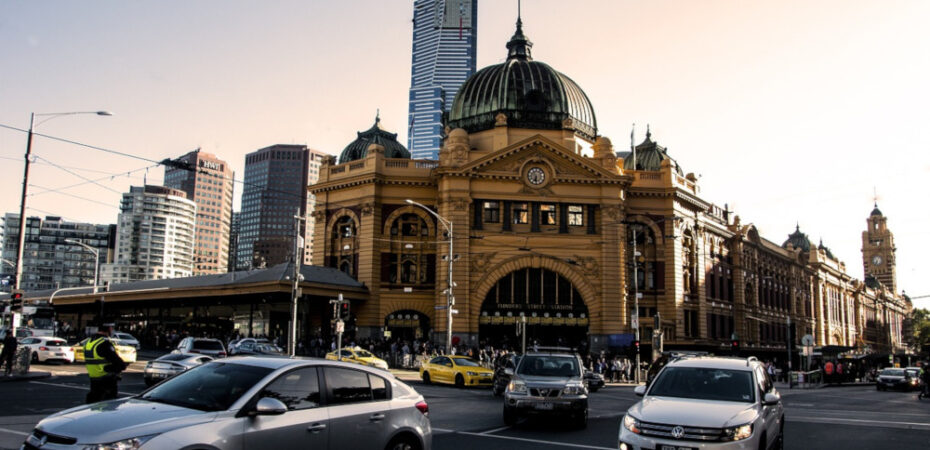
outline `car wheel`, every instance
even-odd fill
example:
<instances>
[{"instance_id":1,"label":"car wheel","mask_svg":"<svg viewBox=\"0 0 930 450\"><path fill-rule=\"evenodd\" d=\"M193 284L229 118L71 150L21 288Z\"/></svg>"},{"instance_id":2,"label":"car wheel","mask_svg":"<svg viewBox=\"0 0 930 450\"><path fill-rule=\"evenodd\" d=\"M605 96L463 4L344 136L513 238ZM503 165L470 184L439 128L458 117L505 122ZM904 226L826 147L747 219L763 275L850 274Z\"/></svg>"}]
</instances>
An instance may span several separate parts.
<instances>
[{"instance_id":1,"label":"car wheel","mask_svg":"<svg viewBox=\"0 0 930 450\"><path fill-rule=\"evenodd\" d=\"M31 362L34 363L39 363L39 357L37 352L33 352Z\"/></svg>"},{"instance_id":2,"label":"car wheel","mask_svg":"<svg viewBox=\"0 0 930 450\"><path fill-rule=\"evenodd\" d=\"M768 450L767 443L767 435L763 433L760 439L758 449L761 450Z\"/></svg>"},{"instance_id":3,"label":"car wheel","mask_svg":"<svg viewBox=\"0 0 930 450\"><path fill-rule=\"evenodd\" d=\"M492 389L492 392L494 396L501 396L503 393L503 389L502 389L495 385Z\"/></svg>"},{"instance_id":4,"label":"car wheel","mask_svg":"<svg viewBox=\"0 0 930 450\"><path fill-rule=\"evenodd\" d=\"M587 427L588 411L584 409L584 411L575 416L573 422L575 429L584 429Z\"/></svg>"},{"instance_id":5,"label":"car wheel","mask_svg":"<svg viewBox=\"0 0 930 450\"><path fill-rule=\"evenodd\" d=\"M152 379L148 378L144 378L144 382L147 387L149 387L155 384L155 381Z\"/></svg>"},{"instance_id":6,"label":"car wheel","mask_svg":"<svg viewBox=\"0 0 930 450\"><path fill-rule=\"evenodd\" d=\"M430 376L428 372L424 372L422 376L423 383L427 385L431 384L431 380Z\"/></svg>"},{"instance_id":7,"label":"car wheel","mask_svg":"<svg viewBox=\"0 0 930 450\"><path fill-rule=\"evenodd\" d=\"M774 450L784 450L784 416L782 416L780 425L779 434L776 440Z\"/></svg>"},{"instance_id":8,"label":"car wheel","mask_svg":"<svg viewBox=\"0 0 930 450\"><path fill-rule=\"evenodd\" d=\"M464 378L461 374L457 374L455 379L455 383L456 387L461 388L465 387L465 382Z\"/></svg>"},{"instance_id":9,"label":"car wheel","mask_svg":"<svg viewBox=\"0 0 930 450\"><path fill-rule=\"evenodd\" d=\"M598 391L600 388L601 387L591 386L589 387L589 391L593 393Z\"/></svg>"},{"instance_id":10,"label":"car wheel","mask_svg":"<svg viewBox=\"0 0 930 450\"><path fill-rule=\"evenodd\" d=\"M503 420L506 426L512 426L516 424L517 420L517 416L516 411L512 408L505 405L503 409Z\"/></svg>"},{"instance_id":11,"label":"car wheel","mask_svg":"<svg viewBox=\"0 0 930 450\"><path fill-rule=\"evenodd\" d=\"M402 436L393 439L387 446L385 450L419 450L420 446L417 440L411 437Z\"/></svg>"}]
</instances>

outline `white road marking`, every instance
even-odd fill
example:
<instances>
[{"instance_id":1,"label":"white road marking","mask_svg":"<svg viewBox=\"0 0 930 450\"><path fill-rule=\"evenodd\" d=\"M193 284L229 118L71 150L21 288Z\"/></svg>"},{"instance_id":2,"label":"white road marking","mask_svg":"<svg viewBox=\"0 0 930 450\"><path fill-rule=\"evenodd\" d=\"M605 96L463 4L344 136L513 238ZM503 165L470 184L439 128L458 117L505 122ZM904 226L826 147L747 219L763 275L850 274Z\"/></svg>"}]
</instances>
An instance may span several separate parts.
<instances>
[{"instance_id":1,"label":"white road marking","mask_svg":"<svg viewBox=\"0 0 930 450\"><path fill-rule=\"evenodd\" d=\"M470 435L487 438L511 440L517 441L528 442L538 444L553 445L566 447L605 450L616 450L611 447L602 447L578 444L533 439L507 436L482 434L482 433L469 432L459 431L458 434Z\"/></svg>"},{"instance_id":2,"label":"white road marking","mask_svg":"<svg viewBox=\"0 0 930 450\"><path fill-rule=\"evenodd\" d=\"M23 432L4 428L0 428L0 432L8 433L13 434L24 436L28 436L32 433Z\"/></svg>"},{"instance_id":3,"label":"white road marking","mask_svg":"<svg viewBox=\"0 0 930 450\"><path fill-rule=\"evenodd\" d=\"M54 383L35 381L30 381L30 383L45 385L75 389L88 391L90 387L82 386L77 386L65 384L58 383ZM134 393L128 392L118 391L118 394L129 396L134 396L139 393Z\"/></svg>"},{"instance_id":4,"label":"white road marking","mask_svg":"<svg viewBox=\"0 0 930 450\"><path fill-rule=\"evenodd\" d=\"M812 417L792 416L790 415L785 418L786 421L798 421L846 425L855 425L884 428L893 428L916 429L930 430L930 423L910 422L884 421L860 419L837 418L817 417Z\"/></svg>"},{"instance_id":5,"label":"white road marking","mask_svg":"<svg viewBox=\"0 0 930 450\"><path fill-rule=\"evenodd\" d=\"M509 426L506 426L494 429L485 431L480 433L480 434L484 435L491 434L508 429L511 427Z\"/></svg>"}]
</instances>

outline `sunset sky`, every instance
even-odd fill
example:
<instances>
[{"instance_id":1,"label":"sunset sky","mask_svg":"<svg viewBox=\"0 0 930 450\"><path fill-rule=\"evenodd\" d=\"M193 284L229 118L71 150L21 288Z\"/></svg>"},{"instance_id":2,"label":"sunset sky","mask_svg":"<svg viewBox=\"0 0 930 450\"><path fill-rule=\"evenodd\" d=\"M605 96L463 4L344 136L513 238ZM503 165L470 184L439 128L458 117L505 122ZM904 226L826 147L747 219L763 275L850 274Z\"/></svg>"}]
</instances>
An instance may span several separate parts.
<instances>
[{"instance_id":1,"label":"sunset sky","mask_svg":"<svg viewBox=\"0 0 930 450\"><path fill-rule=\"evenodd\" d=\"M620 150L627 148L632 123L640 141L647 125L685 171L699 175L703 198L719 205L727 204L746 223L755 223L764 237L781 245L797 224L816 243L822 238L856 278L862 279L861 236L875 196L896 238L899 288L911 295L930 295L928 265L919 255L930 255L930 212L926 179L930 174L930 34L928 1L804 0L734 1L524 0L524 30L534 44L533 56L571 77L586 92L595 108L599 130ZM30 113L110 110L114 117L82 116L60 117L41 124L37 132L155 160L177 157L198 147L229 162L241 180L245 153L276 143L296 143L337 155L360 131L370 127L379 108L383 126L406 140L413 0L174 1L130 2L89 0L80 2L0 1L0 126L27 129ZM163 169L147 162L36 136L28 215L58 215L81 222L116 223L120 194L133 185L162 183ZM478 68L503 61L516 18L516 0L478 0ZM0 212L18 212L26 133L0 127ZM53 192L39 193L84 182L72 172L100 182ZM930 297L914 304L930 308ZM236 184L237 207L242 185Z\"/></svg>"}]
</instances>

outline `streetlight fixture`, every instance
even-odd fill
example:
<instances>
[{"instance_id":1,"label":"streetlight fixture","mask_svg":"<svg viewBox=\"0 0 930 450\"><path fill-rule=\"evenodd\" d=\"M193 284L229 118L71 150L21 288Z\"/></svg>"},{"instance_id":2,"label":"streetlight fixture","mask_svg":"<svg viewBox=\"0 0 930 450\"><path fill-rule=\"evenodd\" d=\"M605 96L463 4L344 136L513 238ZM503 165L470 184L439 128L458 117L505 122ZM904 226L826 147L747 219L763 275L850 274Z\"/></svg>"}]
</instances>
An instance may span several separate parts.
<instances>
[{"instance_id":1,"label":"streetlight fixture","mask_svg":"<svg viewBox=\"0 0 930 450\"><path fill-rule=\"evenodd\" d=\"M17 256L14 275L15 277L15 289L20 290L23 267L23 260L25 240L26 222L26 202L32 143L35 128L45 122L57 117L70 115L89 114L93 114L101 116L112 116L113 114L108 111L79 111L77 112L45 113L31 113L29 130L28 130L21 201L19 219L19 230ZM36 123L35 119L37 116L46 118ZM96 293L96 279L94 288Z\"/></svg>"},{"instance_id":2,"label":"streetlight fixture","mask_svg":"<svg viewBox=\"0 0 930 450\"><path fill-rule=\"evenodd\" d=\"M430 208L422 204L407 198L406 203L420 207L435 217L445 228L449 236L448 263L448 269L447 288L445 291L447 299L446 307L447 319L446 342L446 350L447 354L451 354L452 346L452 309L454 305L454 294L453 289L455 285L453 281L453 264L455 259L453 251L453 244L454 240L453 235L453 223L446 219Z\"/></svg>"},{"instance_id":3,"label":"streetlight fixture","mask_svg":"<svg viewBox=\"0 0 930 450\"><path fill-rule=\"evenodd\" d=\"M94 254L95 258L95 262L93 284L93 294L97 293L98 280L99 268L99 249L96 249L80 241L73 239L65 239L65 242L81 246L85 249Z\"/></svg>"}]
</instances>

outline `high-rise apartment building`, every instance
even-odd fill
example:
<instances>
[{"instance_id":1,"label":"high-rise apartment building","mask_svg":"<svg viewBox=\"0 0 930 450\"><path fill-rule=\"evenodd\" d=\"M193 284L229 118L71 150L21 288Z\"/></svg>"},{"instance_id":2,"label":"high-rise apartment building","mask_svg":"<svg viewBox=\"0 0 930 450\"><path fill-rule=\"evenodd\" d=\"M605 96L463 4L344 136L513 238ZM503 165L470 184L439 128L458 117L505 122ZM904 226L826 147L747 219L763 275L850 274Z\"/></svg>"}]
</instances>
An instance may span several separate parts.
<instances>
[{"instance_id":1,"label":"high-rise apartment building","mask_svg":"<svg viewBox=\"0 0 930 450\"><path fill-rule=\"evenodd\" d=\"M93 285L98 255L78 244L82 243L94 249L99 255L99 264L103 265L107 262L110 248L113 244L112 237L115 233L115 225L70 222L55 216L46 216L44 220L38 217L27 217L25 248L23 256L23 277L20 287L28 291ZM2 255L3 261L0 268L0 280L6 279L11 285L17 256L19 229L19 214L7 213L3 219L2 242Z\"/></svg>"},{"instance_id":2,"label":"high-rise apartment building","mask_svg":"<svg viewBox=\"0 0 930 450\"><path fill-rule=\"evenodd\" d=\"M238 266L238 254L237 250L238 246L240 225L240 212L233 212L230 224L230 230L228 246L229 249L228 272L235 272Z\"/></svg>"},{"instance_id":3,"label":"high-rise apartment building","mask_svg":"<svg viewBox=\"0 0 930 450\"><path fill-rule=\"evenodd\" d=\"M224 273L228 270L230 229L233 201L233 185L234 173L227 163L214 155L198 149L180 157L176 161L188 164L191 170L170 166L165 169L164 183L165 187L184 191L189 199L197 204L193 275Z\"/></svg>"},{"instance_id":4,"label":"high-rise apartment building","mask_svg":"<svg viewBox=\"0 0 930 450\"><path fill-rule=\"evenodd\" d=\"M297 233L295 215L305 218L307 205L308 165L310 151L305 145L290 145L278 144L255 151L246 155L243 193L241 202L237 268L242 269L268 267L289 261L293 258ZM305 223L300 224L299 236L304 236Z\"/></svg>"},{"instance_id":5,"label":"high-rise apartment building","mask_svg":"<svg viewBox=\"0 0 930 450\"><path fill-rule=\"evenodd\" d=\"M113 263L105 265L102 271L104 282L122 283L142 280L175 278L192 276L194 263L195 226L197 205L189 199L184 191L160 186L131 186L130 192L123 194L117 227L116 254Z\"/></svg>"},{"instance_id":6,"label":"high-rise apartment building","mask_svg":"<svg viewBox=\"0 0 930 450\"><path fill-rule=\"evenodd\" d=\"M304 242L303 263L307 265L312 264L313 242L312 234L314 229L315 220L312 214L315 208L316 198L314 194L307 193L306 224ZM308 170L308 186L316 183L319 179L322 162L324 158L331 155L311 148L309 151Z\"/></svg>"},{"instance_id":7,"label":"high-rise apartment building","mask_svg":"<svg viewBox=\"0 0 930 450\"><path fill-rule=\"evenodd\" d=\"M414 17L411 86L409 96L409 125L407 146L414 159L437 159L443 131L443 114L449 111L455 96L463 82L475 72L476 60L477 0L415 0L414 5Z\"/></svg>"}]
</instances>

